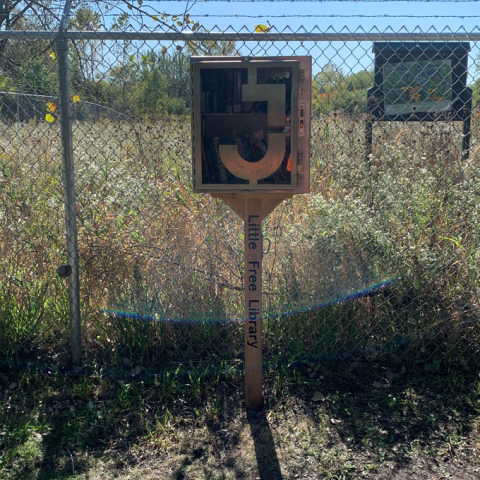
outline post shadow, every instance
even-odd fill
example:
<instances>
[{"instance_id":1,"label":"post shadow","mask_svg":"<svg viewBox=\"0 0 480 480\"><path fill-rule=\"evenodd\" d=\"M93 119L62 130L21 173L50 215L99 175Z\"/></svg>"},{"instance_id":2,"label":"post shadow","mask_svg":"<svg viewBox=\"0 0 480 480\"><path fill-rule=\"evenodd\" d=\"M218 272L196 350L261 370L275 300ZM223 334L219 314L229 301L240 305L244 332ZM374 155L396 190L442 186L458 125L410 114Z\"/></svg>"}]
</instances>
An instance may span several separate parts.
<instances>
[{"instance_id":1,"label":"post shadow","mask_svg":"<svg viewBox=\"0 0 480 480\"><path fill-rule=\"evenodd\" d=\"M276 452L272 433L264 411L257 412L249 409L247 411L247 420L250 426L251 432L253 438L258 468L259 476L261 480L282 480L282 476L279 461Z\"/></svg>"}]
</instances>

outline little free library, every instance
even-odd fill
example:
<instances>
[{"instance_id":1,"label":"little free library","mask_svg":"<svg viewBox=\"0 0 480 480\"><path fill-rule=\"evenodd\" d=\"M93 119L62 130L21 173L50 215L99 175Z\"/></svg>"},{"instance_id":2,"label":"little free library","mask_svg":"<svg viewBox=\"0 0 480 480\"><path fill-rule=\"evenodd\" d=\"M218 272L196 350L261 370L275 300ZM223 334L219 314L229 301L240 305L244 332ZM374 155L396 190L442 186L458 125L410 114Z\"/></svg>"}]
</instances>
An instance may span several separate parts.
<instances>
[{"instance_id":1,"label":"little free library","mask_svg":"<svg viewBox=\"0 0 480 480\"><path fill-rule=\"evenodd\" d=\"M191 57L192 180L194 192L207 193L224 201L244 222L245 354L246 408L260 409L262 405L262 263L263 254L262 221L285 199L297 194L309 194L312 59L308 56L291 57ZM375 62L374 85L367 93L366 130L365 146L367 161L371 155L373 137L372 123L384 121L464 121L463 150L468 156L471 106L471 91L466 85L468 43L454 42L382 42L374 45Z\"/></svg>"}]
</instances>

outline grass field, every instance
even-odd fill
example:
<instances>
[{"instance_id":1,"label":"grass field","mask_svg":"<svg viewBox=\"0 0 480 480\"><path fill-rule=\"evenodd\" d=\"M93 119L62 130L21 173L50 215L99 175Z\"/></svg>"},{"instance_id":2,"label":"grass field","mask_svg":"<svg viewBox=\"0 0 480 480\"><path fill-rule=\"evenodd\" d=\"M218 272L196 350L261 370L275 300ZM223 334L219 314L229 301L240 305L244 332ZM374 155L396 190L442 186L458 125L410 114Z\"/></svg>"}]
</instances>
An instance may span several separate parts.
<instances>
[{"instance_id":1,"label":"grass field","mask_svg":"<svg viewBox=\"0 0 480 480\"><path fill-rule=\"evenodd\" d=\"M244 412L243 378L238 370L225 364L220 367L186 365L164 377L141 375L136 377L106 378L99 373L71 375L7 371L0 372L0 476L4 479L164 479L351 479L362 478L423 480L445 478L471 480L478 478L480 470L480 382L477 370L463 367L437 370L410 367L394 356L381 363L344 362L303 364L267 371L265 381L265 409L260 413Z\"/></svg>"},{"instance_id":2,"label":"grass field","mask_svg":"<svg viewBox=\"0 0 480 480\"><path fill-rule=\"evenodd\" d=\"M334 115L315 118L312 125L311 194L285 202L264 222L265 235L272 241L271 252L265 256L264 303L270 317L266 323L265 353L272 362L303 358L331 358L337 355L417 352L423 360L433 355L438 360L469 362L478 350L479 239L478 116L474 116L470 161L461 161L459 124L376 124L374 131L374 152L369 162L363 156L363 115ZM188 118L166 117L155 121L75 123L74 128L84 348L86 360L122 367L125 358L133 365L164 365L171 361L242 359L241 322L243 290L242 224L221 201L190 192L190 128ZM4 360L50 364L68 348L68 308L66 286L54 273L65 258L59 126L34 121L2 125L0 214L2 218L0 270L4 279L0 288L0 348Z\"/></svg>"},{"instance_id":3,"label":"grass field","mask_svg":"<svg viewBox=\"0 0 480 480\"><path fill-rule=\"evenodd\" d=\"M0 229L0 356L0 477L16 479L116 478L229 479L478 478L480 387L478 374L479 220L478 116L474 116L470 161L461 162L461 135L457 124L375 125L373 157L363 158L363 116L334 115L315 118L312 130L311 193L284 203L265 221L264 229L273 246L265 257L264 302L269 316L265 323L265 409L260 415L244 414L242 354L243 227L227 206L207 196L193 194L190 189L190 133L188 119L171 117L143 123L78 123L74 125L83 318L84 366L74 370L68 354L68 302L65 282L54 273L65 258L62 193L58 125L41 123L1 124Z\"/></svg>"}]
</instances>

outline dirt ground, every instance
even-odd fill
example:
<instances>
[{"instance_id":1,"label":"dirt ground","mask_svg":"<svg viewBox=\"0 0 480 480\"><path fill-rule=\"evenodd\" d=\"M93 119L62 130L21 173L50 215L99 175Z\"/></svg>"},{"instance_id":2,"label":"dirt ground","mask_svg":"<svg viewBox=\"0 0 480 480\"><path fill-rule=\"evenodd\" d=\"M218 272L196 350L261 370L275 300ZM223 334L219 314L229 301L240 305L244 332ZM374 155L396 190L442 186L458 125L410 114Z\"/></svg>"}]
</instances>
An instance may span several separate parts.
<instances>
[{"instance_id":1,"label":"dirt ground","mask_svg":"<svg viewBox=\"0 0 480 480\"><path fill-rule=\"evenodd\" d=\"M480 479L480 378L477 370L463 368L433 371L428 365L412 370L400 365L371 365L358 362L343 362L335 367L302 364L283 372L270 372L265 375L264 409L259 412L244 412L243 378L222 379L214 384L205 383L195 398L188 394L188 382L179 381L180 389L165 402L156 386L147 378L133 380L129 383L90 377L70 379L39 376L25 381L25 375L3 371L1 388L0 445L0 477L38 479L75 478L93 480L109 478L128 479L350 479L361 478L384 479Z\"/></svg>"}]
</instances>

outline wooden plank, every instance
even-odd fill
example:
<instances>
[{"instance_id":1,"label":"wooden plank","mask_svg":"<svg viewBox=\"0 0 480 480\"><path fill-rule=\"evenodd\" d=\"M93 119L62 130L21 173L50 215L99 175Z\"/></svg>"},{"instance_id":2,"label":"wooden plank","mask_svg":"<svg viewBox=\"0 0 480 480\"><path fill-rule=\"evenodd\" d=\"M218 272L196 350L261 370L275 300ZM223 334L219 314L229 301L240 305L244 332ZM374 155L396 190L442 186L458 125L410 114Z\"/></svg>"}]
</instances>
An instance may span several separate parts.
<instances>
[{"instance_id":1,"label":"wooden plank","mask_svg":"<svg viewBox=\"0 0 480 480\"><path fill-rule=\"evenodd\" d=\"M245 201L247 198L252 199L263 199L262 214L262 221L284 200L288 198L292 198L294 194L272 194L266 193L259 194L253 193L249 194L239 193L212 193L212 198L219 198L223 200L241 219L245 221Z\"/></svg>"},{"instance_id":2,"label":"wooden plank","mask_svg":"<svg viewBox=\"0 0 480 480\"><path fill-rule=\"evenodd\" d=\"M263 327L262 316L262 251L263 247L262 236L262 205L264 201L260 198L252 198L245 198L245 227L244 234L245 256L245 356L246 408L259 410L262 406L263 401L262 388L262 331Z\"/></svg>"},{"instance_id":3,"label":"wooden plank","mask_svg":"<svg viewBox=\"0 0 480 480\"><path fill-rule=\"evenodd\" d=\"M263 201L262 212L262 220L266 218L273 210L287 198L291 198L294 194L290 195L285 195L281 197L274 197L268 196L266 195Z\"/></svg>"},{"instance_id":4,"label":"wooden plank","mask_svg":"<svg viewBox=\"0 0 480 480\"><path fill-rule=\"evenodd\" d=\"M245 220L245 202L244 195L240 194L212 194L212 197L221 199L243 220Z\"/></svg>"},{"instance_id":5,"label":"wooden plank","mask_svg":"<svg viewBox=\"0 0 480 480\"><path fill-rule=\"evenodd\" d=\"M263 401L262 386L262 336L263 330L262 287L262 253L263 249L262 228L262 222L285 198L291 198L294 194L261 194L255 193L251 194L239 193L212 193L213 198L221 198L238 216L244 220L244 241L245 263L244 283L245 287L245 371L246 393L246 408L258 410L262 408Z\"/></svg>"}]
</instances>

